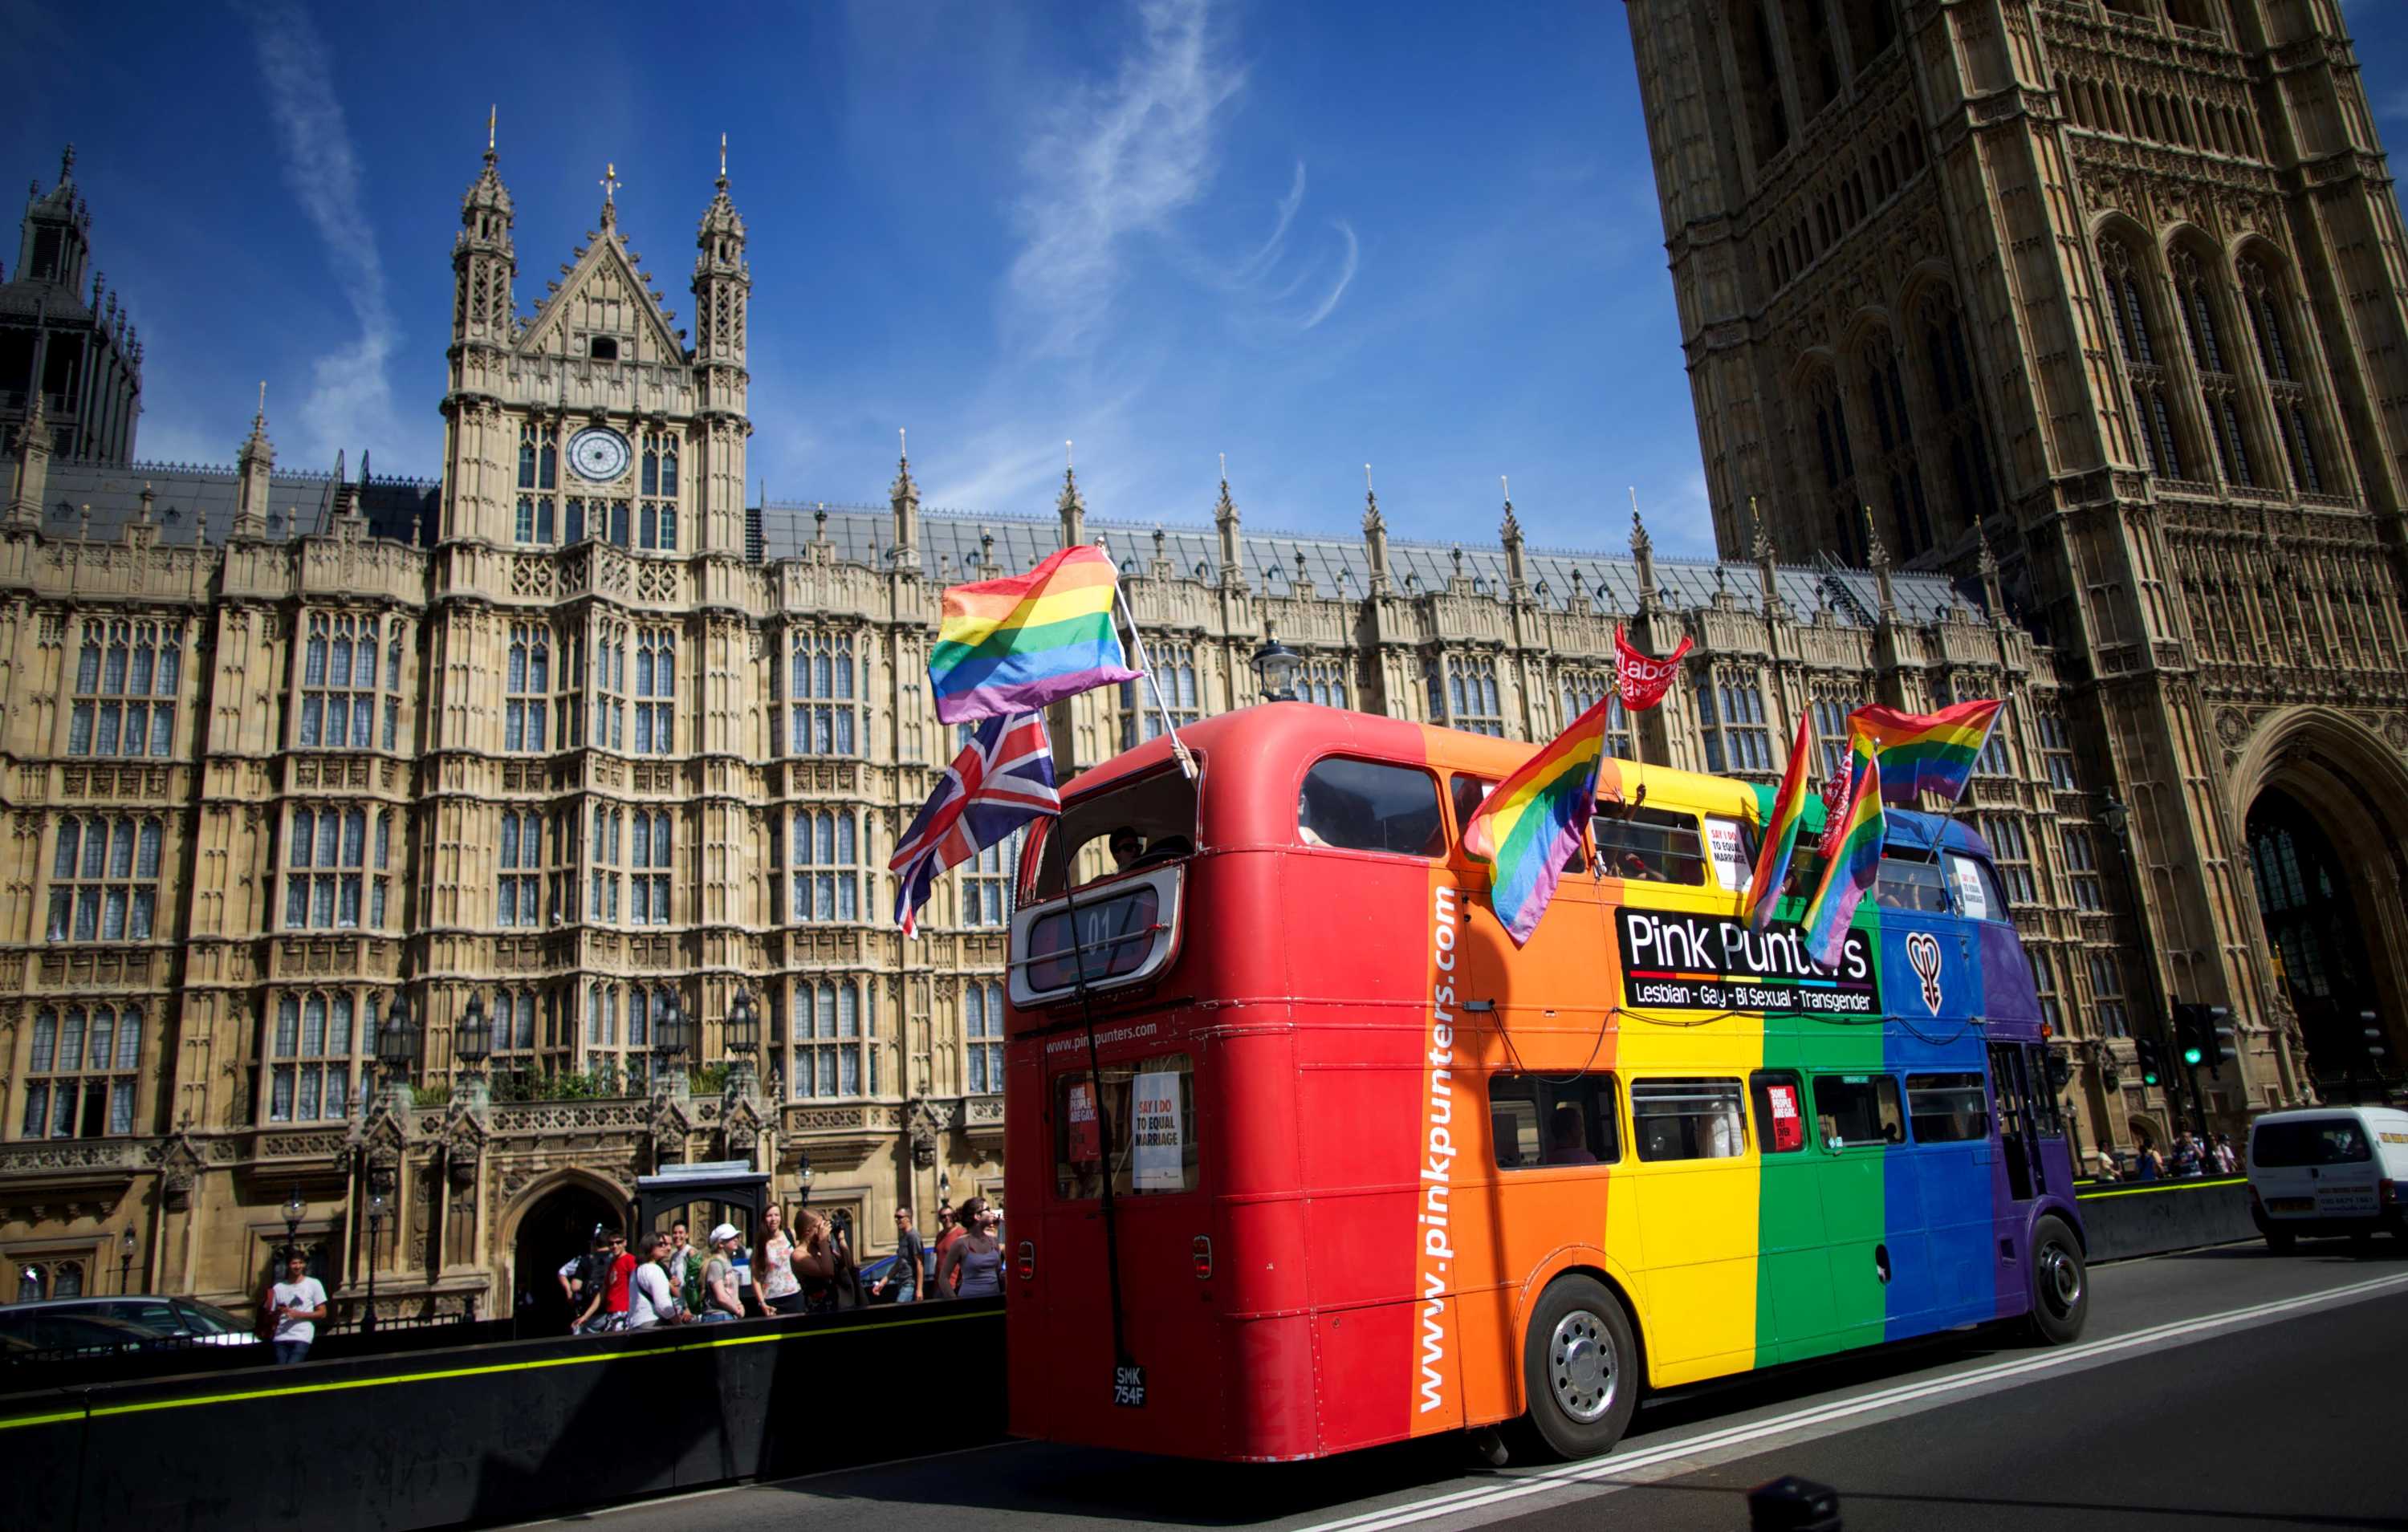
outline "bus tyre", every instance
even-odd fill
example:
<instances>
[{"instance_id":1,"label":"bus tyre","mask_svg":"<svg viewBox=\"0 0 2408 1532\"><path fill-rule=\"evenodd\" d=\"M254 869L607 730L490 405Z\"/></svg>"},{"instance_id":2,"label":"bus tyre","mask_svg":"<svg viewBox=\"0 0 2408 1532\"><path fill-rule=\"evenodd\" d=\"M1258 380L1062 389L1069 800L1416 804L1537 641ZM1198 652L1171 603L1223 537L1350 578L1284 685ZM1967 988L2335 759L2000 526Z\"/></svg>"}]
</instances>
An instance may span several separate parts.
<instances>
[{"instance_id":1,"label":"bus tyre","mask_svg":"<svg viewBox=\"0 0 2408 1532\"><path fill-rule=\"evenodd\" d=\"M2081 1248L2068 1225L2056 1216L2042 1216L2034 1225L2031 1241L2032 1304L2028 1325L2037 1339L2046 1344L2063 1344L2076 1339L2085 1325L2087 1310L2086 1272Z\"/></svg>"},{"instance_id":2,"label":"bus tyre","mask_svg":"<svg viewBox=\"0 0 2408 1532\"><path fill-rule=\"evenodd\" d=\"M1530 1317L1526 1341L1525 1378L1528 1427L1545 1452L1563 1458L1589 1457L1609 1452L1623 1435L1635 1410L1641 1382L1638 1353L1630 1323L1620 1302L1594 1278L1572 1273L1557 1279L1545 1289Z\"/></svg>"}]
</instances>

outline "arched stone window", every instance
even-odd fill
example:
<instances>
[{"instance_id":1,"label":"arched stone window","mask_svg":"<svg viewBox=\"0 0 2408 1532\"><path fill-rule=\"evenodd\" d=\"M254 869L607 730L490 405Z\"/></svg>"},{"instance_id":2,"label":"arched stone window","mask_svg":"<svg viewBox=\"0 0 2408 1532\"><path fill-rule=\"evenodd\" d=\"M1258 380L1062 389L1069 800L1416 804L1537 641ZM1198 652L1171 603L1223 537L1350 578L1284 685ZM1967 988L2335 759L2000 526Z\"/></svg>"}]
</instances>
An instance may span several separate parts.
<instances>
[{"instance_id":1,"label":"arched stone window","mask_svg":"<svg viewBox=\"0 0 2408 1532\"><path fill-rule=\"evenodd\" d=\"M1871 467L1872 486L1878 486L1887 504L1887 520L1892 531L1892 553L1904 559L1931 547L1936 537L1915 446L1900 362L1890 337L1885 333L1871 336L1860 351L1856 360L1857 383L1875 428L1878 455Z\"/></svg>"},{"instance_id":2,"label":"arched stone window","mask_svg":"<svg viewBox=\"0 0 2408 1532\"><path fill-rule=\"evenodd\" d=\"M2186 466L2173 410L2169 406L2168 382L2143 284L2143 270L2125 238L2112 236L2100 241L2103 299L2112 318L2131 386L2134 425L2152 472L2167 478L2184 479Z\"/></svg>"},{"instance_id":3,"label":"arched stone window","mask_svg":"<svg viewBox=\"0 0 2408 1532\"><path fill-rule=\"evenodd\" d=\"M2295 486L2306 493L2323 493L2322 471L2317 452L2313 404L2304 381L2306 356L2294 331L2285 322L2290 300L2287 289L2266 260L2255 254L2240 263L2241 301L2268 387L2276 428Z\"/></svg>"},{"instance_id":4,"label":"arched stone window","mask_svg":"<svg viewBox=\"0 0 2408 1532\"><path fill-rule=\"evenodd\" d=\"M1770 21L1766 7L1770 0L1730 0L1730 36L1738 73L1737 98L1742 105L1755 160L1759 168L1777 155L1787 146L1791 134Z\"/></svg>"},{"instance_id":5,"label":"arched stone window","mask_svg":"<svg viewBox=\"0 0 2408 1532\"><path fill-rule=\"evenodd\" d=\"M1987 443L1961 310L1953 293L1934 288L1916 306L1928 394L1937 411L1937 425L1945 441L1950 487L1957 518L1963 525L1995 515L2000 509L1996 476Z\"/></svg>"},{"instance_id":6,"label":"arched stone window","mask_svg":"<svg viewBox=\"0 0 2408 1532\"><path fill-rule=\"evenodd\" d=\"M1817 367L1808 378L1800 394L1799 428L1810 435L1805 455L1825 519L1832 532L1834 551L1845 563L1862 563L1860 495L1847 421L1838 379L1828 367Z\"/></svg>"},{"instance_id":7,"label":"arched stone window","mask_svg":"<svg viewBox=\"0 0 2408 1532\"><path fill-rule=\"evenodd\" d=\"M2252 487L2258 481L2245 427L2245 400L2234 372L2231 337L2223 327L2213 258L2186 245L2174 249L2170 263L2175 294L2195 369L2199 375L2201 413L2223 477L2229 483Z\"/></svg>"}]
</instances>

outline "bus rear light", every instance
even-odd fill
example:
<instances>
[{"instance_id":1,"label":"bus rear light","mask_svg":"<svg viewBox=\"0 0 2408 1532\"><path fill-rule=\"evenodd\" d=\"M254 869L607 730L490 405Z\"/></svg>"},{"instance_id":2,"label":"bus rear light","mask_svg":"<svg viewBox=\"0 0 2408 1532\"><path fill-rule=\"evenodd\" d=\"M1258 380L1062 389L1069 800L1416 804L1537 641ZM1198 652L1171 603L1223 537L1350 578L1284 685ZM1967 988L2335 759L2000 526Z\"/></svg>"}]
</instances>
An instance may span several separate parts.
<instances>
[{"instance_id":1,"label":"bus rear light","mask_svg":"<svg viewBox=\"0 0 2408 1532\"><path fill-rule=\"evenodd\" d=\"M1199 1235L1192 1240L1192 1254L1196 1278L1199 1281L1210 1281L1212 1271L1212 1250L1211 1238Z\"/></svg>"},{"instance_id":2,"label":"bus rear light","mask_svg":"<svg viewBox=\"0 0 2408 1532\"><path fill-rule=\"evenodd\" d=\"M1035 1253L1033 1241L1024 1240L1019 1243L1016 1253L1016 1268L1021 1281L1034 1280Z\"/></svg>"}]
</instances>

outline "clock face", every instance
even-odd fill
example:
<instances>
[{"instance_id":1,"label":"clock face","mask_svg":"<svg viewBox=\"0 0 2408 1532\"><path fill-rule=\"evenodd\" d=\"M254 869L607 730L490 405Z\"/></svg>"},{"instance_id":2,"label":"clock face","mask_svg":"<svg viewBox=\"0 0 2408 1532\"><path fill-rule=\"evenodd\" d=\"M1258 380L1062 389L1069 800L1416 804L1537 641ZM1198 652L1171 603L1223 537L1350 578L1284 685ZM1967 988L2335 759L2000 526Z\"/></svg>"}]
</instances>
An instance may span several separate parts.
<instances>
[{"instance_id":1,"label":"clock face","mask_svg":"<svg viewBox=\"0 0 2408 1532\"><path fill-rule=\"evenodd\" d=\"M576 473L589 481L614 481L625 473L631 459L631 450L627 439L614 431L601 428L592 428L577 433L568 445L569 463Z\"/></svg>"}]
</instances>

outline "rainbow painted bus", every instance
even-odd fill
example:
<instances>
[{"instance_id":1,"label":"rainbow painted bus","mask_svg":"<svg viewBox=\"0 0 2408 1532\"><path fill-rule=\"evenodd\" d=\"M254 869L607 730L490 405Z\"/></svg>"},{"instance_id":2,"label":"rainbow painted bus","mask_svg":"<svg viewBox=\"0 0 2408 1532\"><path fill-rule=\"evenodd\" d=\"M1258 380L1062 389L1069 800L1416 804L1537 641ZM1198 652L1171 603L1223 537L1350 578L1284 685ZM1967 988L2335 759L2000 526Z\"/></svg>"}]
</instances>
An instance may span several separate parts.
<instances>
[{"instance_id":1,"label":"rainbow painted bus","mask_svg":"<svg viewBox=\"0 0 2408 1532\"><path fill-rule=\"evenodd\" d=\"M1971 830L1928 815L1893 811L1877 895L1865 901L1836 970L1803 957L1792 898L1759 937L1736 913L1771 791L1728 780L1608 760L1589 836L1529 944L1516 951L1487 904L1484 867L1461 853L1461 822L1534 747L1353 712L1274 702L1183 728L1201 770L1191 782L1158 738L1082 775L1022 857L1007 1023L1010 1408L1015 1435L1231 1461L1286 1461L1513 1421L1532 1448L1570 1457L1609 1451L1643 1392L1964 1325L2015 1320L2048 1342L2077 1335L2086 1313L2084 1243L2046 1029L1988 851Z\"/></svg>"}]
</instances>

